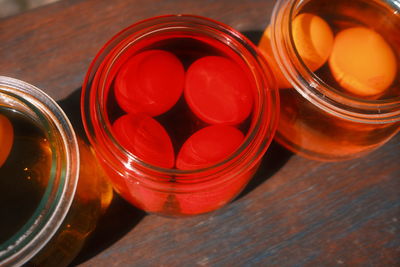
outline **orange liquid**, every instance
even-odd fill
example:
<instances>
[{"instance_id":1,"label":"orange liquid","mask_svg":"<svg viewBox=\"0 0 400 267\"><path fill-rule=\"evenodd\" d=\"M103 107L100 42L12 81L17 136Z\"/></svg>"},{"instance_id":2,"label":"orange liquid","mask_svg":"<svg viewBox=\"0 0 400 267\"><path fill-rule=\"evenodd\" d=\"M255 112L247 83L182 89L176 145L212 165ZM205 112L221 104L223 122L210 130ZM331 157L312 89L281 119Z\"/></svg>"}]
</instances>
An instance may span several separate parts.
<instances>
[{"instance_id":1,"label":"orange liquid","mask_svg":"<svg viewBox=\"0 0 400 267\"><path fill-rule=\"evenodd\" d=\"M276 139L282 144L293 151L309 158L327 161L348 159L363 155L378 147L387 141L399 131L400 122L381 124L371 124L354 122L340 118L321 110L305 99L293 89L280 89L281 103L281 114ZM395 53L399 53L400 49L399 37L400 33L399 21L387 10L378 6L373 6L365 1L309 1L300 12L307 12L317 14L327 21L335 36L343 30L354 27L368 27L379 33ZM319 69L315 71L316 75L339 92L357 98L361 101L365 99L372 99L368 96L353 95L336 81L327 62ZM371 97L373 99L392 99L400 96L399 68L393 82L378 96ZM397 54L397 62L400 56Z\"/></svg>"},{"instance_id":2,"label":"orange liquid","mask_svg":"<svg viewBox=\"0 0 400 267\"><path fill-rule=\"evenodd\" d=\"M343 160L364 155L383 144L399 131L400 123L378 124L368 124L352 122L347 120L340 119L320 110L313 105L292 89L284 89L280 91L281 101L286 104L281 106L281 114L276 139L286 147L301 155L312 159L328 161Z\"/></svg>"},{"instance_id":3,"label":"orange liquid","mask_svg":"<svg viewBox=\"0 0 400 267\"><path fill-rule=\"evenodd\" d=\"M60 228L55 235L40 253L29 262L34 266L67 266L78 254L84 245L86 240L95 228L100 215L104 212L112 200L113 194L112 188L95 158L91 149L85 142L79 139L79 144L81 163L79 179L76 193L70 209Z\"/></svg>"}]
</instances>

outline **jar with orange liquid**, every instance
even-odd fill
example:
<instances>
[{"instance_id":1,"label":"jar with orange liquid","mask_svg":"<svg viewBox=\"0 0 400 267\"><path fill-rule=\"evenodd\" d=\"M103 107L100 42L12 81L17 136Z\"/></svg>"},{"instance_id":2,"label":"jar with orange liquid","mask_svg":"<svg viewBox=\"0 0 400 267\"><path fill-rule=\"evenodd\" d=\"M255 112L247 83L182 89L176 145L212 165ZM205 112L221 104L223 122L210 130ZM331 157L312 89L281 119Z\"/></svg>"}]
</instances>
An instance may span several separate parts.
<instances>
[{"instance_id":1,"label":"jar with orange liquid","mask_svg":"<svg viewBox=\"0 0 400 267\"><path fill-rule=\"evenodd\" d=\"M399 74L400 28L399 5L394 1L345 1L313 0L307 1L289 0L279 0L275 6L270 26L265 32L258 46L272 66L280 88L281 115L276 137L277 141L292 151L308 158L324 161L345 160L362 156L384 144L400 130L400 83Z\"/></svg>"},{"instance_id":2,"label":"jar with orange liquid","mask_svg":"<svg viewBox=\"0 0 400 267\"><path fill-rule=\"evenodd\" d=\"M71 124L62 110L50 97L34 86L12 78L0 76L0 213L2 214L0 222L0 266L19 266L25 264L29 266L67 266L80 251L91 232L95 229L98 218L108 205L112 196L112 191L96 161L89 146L76 136Z\"/></svg>"}]
</instances>

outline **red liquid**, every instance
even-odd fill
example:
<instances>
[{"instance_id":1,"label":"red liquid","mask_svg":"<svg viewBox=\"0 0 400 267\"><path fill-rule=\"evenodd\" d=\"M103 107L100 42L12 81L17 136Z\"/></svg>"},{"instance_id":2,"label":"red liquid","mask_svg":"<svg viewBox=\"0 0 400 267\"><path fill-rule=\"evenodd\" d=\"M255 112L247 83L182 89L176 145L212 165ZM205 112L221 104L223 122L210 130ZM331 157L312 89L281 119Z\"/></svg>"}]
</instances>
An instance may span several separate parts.
<instances>
[{"instance_id":1,"label":"red liquid","mask_svg":"<svg viewBox=\"0 0 400 267\"><path fill-rule=\"evenodd\" d=\"M221 43L207 39L169 36L146 40L125 52L123 56L119 58L115 68L111 71L116 78L110 87L107 104L108 118L113 126L113 136L127 150L142 160L157 167L172 168L191 170L198 166L198 169L210 167L226 159L240 146L250 127L252 119L252 106L256 91L249 72L237 54ZM104 165L117 191L130 202L147 211L174 215L197 214L213 210L225 204L238 194L254 173L257 166L238 176L234 173L227 173L223 175L210 177L203 173L197 175L173 177L166 175L162 177L154 177L146 173L137 173L133 180L124 169L117 173L107 165ZM142 109L142 116L150 116L164 128L157 130L153 127L148 127L143 131L138 129L137 125L124 126L121 122L127 112L131 114L139 113L136 109L134 101L123 103L117 101L115 95L119 96L120 71L126 72L127 66L138 64L132 62L146 54L150 54L160 50L168 52L177 57L184 67L185 84L197 93L196 97L205 103L201 111L208 112L207 108L214 109L212 115L203 116L187 102L186 87L175 105L168 109L162 108L163 112L159 113L159 107L164 105L163 100L170 103L169 95L162 91L163 97L147 95L143 98L160 100L155 112ZM207 106L207 98L213 98L211 93L202 99L202 86L196 88L199 74L194 80L187 80L188 70L194 64L209 56L218 60L212 68L199 68L203 72L200 80L204 86L207 75L216 79L220 77L228 81L221 80L208 86L209 91L215 91L217 100L218 108ZM219 108L222 114L233 114L234 119L228 122L219 119L213 120L206 119L214 114L218 115ZM164 145L157 145L151 141L156 139L163 140L167 143L171 140L174 156L167 152ZM213 126L217 134L203 135L200 139L191 137ZM179 83L178 75L172 76L171 81L164 80L162 84L167 88ZM134 79L129 78L129 84L125 88L143 91L138 89ZM163 160L168 162L175 156L181 158L171 166L167 164L160 164ZM144 138L139 142L132 141L139 131ZM235 81L231 84L237 86L232 91L229 87L229 77ZM126 128L130 128L134 134L121 134ZM222 67L218 65L219 59L229 63ZM158 136L164 129L169 138ZM209 69L222 72L222 74L208 73ZM154 65L162 65L166 62L157 62L155 58ZM162 73L162 69L154 68L155 73ZM203 149L192 149L187 146L197 146ZM148 77L160 77L150 72ZM142 70L140 80L144 80ZM218 127L227 124L232 126ZM240 103L232 105L232 101ZM176 93L179 89L172 89ZM152 69L147 67L146 72ZM135 73L129 77L135 77ZM177 163L181 159L181 164Z\"/></svg>"}]
</instances>

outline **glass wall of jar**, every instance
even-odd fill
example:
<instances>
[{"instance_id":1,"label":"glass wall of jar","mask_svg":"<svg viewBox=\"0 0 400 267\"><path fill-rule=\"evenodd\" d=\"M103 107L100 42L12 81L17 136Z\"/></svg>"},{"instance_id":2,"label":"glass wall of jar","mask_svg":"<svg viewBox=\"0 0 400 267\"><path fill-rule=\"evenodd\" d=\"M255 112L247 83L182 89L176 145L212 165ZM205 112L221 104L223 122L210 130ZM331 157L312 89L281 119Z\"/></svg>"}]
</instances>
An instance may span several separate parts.
<instances>
[{"instance_id":1,"label":"glass wall of jar","mask_svg":"<svg viewBox=\"0 0 400 267\"><path fill-rule=\"evenodd\" d=\"M0 151L0 210L3 215L0 224L0 266L18 266L25 264L36 266L67 266L81 249L88 235L94 230L98 217L111 200L112 192L95 160L89 146L76 137L70 122L62 110L51 98L36 87L16 79L0 76L0 141L2 145ZM85 162L80 169L80 159Z\"/></svg>"},{"instance_id":2,"label":"glass wall of jar","mask_svg":"<svg viewBox=\"0 0 400 267\"><path fill-rule=\"evenodd\" d=\"M345 160L362 156L384 144L400 130L400 84L399 75L400 27L399 6L397 1L367 1L363 0L347 1L310 0L306 1L292 0L279 0L274 9L270 27L265 32L259 46L270 62L277 77L280 89L281 115L276 137L277 141L292 151L308 158L324 161Z\"/></svg>"},{"instance_id":3,"label":"glass wall of jar","mask_svg":"<svg viewBox=\"0 0 400 267\"><path fill-rule=\"evenodd\" d=\"M104 46L93 61L85 80L82 95L82 115L87 134L105 170L117 191L132 204L148 212L174 216L194 215L218 209L236 196L252 177L272 139L277 125L279 107L277 90L270 70L263 58L246 38L231 28L218 22L195 16L175 15L152 18L135 24L119 33Z\"/></svg>"}]
</instances>

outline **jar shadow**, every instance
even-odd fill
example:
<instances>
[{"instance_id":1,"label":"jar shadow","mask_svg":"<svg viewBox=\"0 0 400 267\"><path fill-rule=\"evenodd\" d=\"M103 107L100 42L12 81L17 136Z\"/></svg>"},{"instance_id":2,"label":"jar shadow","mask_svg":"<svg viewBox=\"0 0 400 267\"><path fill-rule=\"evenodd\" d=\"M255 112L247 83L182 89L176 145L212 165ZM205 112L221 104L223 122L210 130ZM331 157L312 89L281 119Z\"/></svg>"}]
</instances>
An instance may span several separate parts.
<instances>
[{"instance_id":1,"label":"jar shadow","mask_svg":"<svg viewBox=\"0 0 400 267\"><path fill-rule=\"evenodd\" d=\"M260 165L258 169L253 177L245 187L241 193L237 196L235 200L237 200L243 197L249 193L267 180L271 177L282 168L291 157L293 153L282 146L275 141L273 141L269 147L266 153L261 161Z\"/></svg>"},{"instance_id":2,"label":"jar shadow","mask_svg":"<svg viewBox=\"0 0 400 267\"><path fill-rule=\"evenodd\" d=\"M142 220L146 214L145 212L136 208L127 202L114 192L112 200L108 207L100 217L98 221L95 229L91 234L81 251L69 266L75 266L86 261L100 253L112 245L124 236ZM79 88L66 98L58 102L58 103L67 115L71 122L77 135L77 137L88 143L82 122L80 104L81 92L81 88Z\"/></svg>"},{"instance_id":3,"label":"jar shadow","mask_svg":"<svg viewBox=\"0 0 400 267\"><path fill-rule=\"evenodd\" d=\"M236 198L236 200L242 198L271 177L285 165L285 164L290 158L294 154L273 140L263 158L257 171L253 177L240 194ZM257 45L263 34L263 31L245 31L241 33L246 36L251 42Z\"/></svg>"},{"instance_id":4,"label":"jar shadow","mask_svg":"<svg viewBox=\"0 0 400 267\"><path fill-rule=\"evenodd\" d=\"M100 218L95 229L81 251L69 266L76 266L94 257L115 243L130 231L143 219L146 214L145 212L136 208L115 193L112 202L104 214Z\"/></svg>"}]
</instances>

